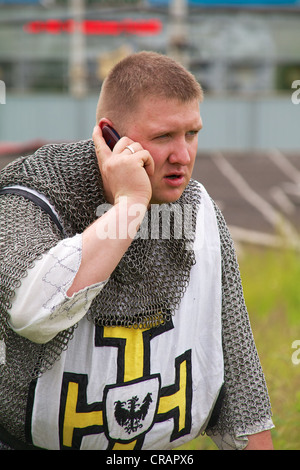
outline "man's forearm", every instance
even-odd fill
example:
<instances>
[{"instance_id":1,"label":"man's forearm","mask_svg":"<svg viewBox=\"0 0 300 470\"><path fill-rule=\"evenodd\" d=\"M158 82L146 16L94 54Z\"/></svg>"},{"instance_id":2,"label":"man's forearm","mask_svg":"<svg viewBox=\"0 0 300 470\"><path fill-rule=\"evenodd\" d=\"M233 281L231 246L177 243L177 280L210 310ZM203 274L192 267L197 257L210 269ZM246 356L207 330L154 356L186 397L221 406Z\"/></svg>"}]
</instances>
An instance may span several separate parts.
<instances>
[{"instance_id":1,"label":"man's forearm","mask_svg":"<svg viewBox=\"0 0 300 470\"><path fill-rule=\"evenodd\" d=\"M80 267L76 275L73 283L66 294L70 296L82 289L105 280L111 275L130 245L139 228L147 209L146 205L134 200L124 197L107 212L90 226L83 232L82 253L82 258Z\"/></svg>"}]
</instances>

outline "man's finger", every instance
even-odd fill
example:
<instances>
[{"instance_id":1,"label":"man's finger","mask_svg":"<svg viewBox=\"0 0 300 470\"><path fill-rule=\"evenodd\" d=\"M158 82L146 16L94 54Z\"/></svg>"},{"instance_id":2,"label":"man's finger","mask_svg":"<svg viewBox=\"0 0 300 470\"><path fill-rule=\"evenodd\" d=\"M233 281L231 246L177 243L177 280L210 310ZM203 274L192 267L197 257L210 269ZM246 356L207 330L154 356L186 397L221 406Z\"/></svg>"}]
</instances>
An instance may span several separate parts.
<instances>
[{"instance_id":1,"label":"man's finger","mask_svg":"<svg viewBox=\"0 0 300 470\"><path fill-rule=\"evenodd\" d=\"M148 175L148 176L152 176L154 173L155 166L154 161L152 157L148 151L147 150L145 154L142 158L143 162L144 165L143 165Z\"/></svg>"},{"instance_id":2,"label":"man's finger","mask_svg":"<svg viewBox=\"0 0 300 470\"><path fill-rule=\"evenodd\" d=\"M93 130L93 132L92 136L95 146L96 152L98 159L102 159L107 157L111 155L111 153L112 153L110 149L107 145L104 138L103 139L102 131L99 125L96 125Z\"/></svg>"}]
</instances>

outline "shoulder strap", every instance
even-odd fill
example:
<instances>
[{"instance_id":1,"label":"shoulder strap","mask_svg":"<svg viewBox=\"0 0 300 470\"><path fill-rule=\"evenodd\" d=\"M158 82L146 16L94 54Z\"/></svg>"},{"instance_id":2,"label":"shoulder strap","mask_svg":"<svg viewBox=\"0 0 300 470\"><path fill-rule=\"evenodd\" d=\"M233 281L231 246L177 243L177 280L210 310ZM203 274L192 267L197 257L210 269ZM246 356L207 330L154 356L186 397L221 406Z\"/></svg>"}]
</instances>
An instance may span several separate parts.
<instances>
[{"instance_id":1,"label":"shoulder strap","mask_svg":"<svg viewBox=\"0 0 300 470\"><path fill-rule=\"evenodd\" d=\"M30 200L43 209L51 218L61 232L63 233L63 228L59 220L57 215L54 211L51 205L46 200L41 197L35 192L33 192L24 187L6 187L1 189L0 190L0 195L5 194L14 194L22 196Z\"/></svg>"}]
</instances>

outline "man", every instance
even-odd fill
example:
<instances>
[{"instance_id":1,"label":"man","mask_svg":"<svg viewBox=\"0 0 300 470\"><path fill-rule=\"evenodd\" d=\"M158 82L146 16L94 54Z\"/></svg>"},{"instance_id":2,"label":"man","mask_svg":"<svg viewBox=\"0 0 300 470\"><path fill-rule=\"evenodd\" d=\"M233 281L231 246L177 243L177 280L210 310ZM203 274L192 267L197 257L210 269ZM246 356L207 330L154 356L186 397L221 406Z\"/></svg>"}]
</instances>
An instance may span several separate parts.
<instances>
[{"instance_id":1,"label":"man","mask_svg":"<svg viewBox=\"0 0 300 470\"><path fill-rule=\"evenodd\" d=\"M6 360L2 367L2 381L0 409L2 440L15 449L24 444L49 449L167 449L177 447L206 431L221 449L272 449L270 430L273 426L267 390L250 329L232 242L222 215L201 184L191 179L202 122L199 110L203 92L194 77L172 59L155 53L143 52L125 58L111 71L102 88L97 109L97 121L92 141L46 146L32 156L19 159L1 173L1 232L4 248L1 254L1 329L6 348ZM101 131L108 124L121 136L112 150L106 144Z\"/></svg>"}]
</instances>

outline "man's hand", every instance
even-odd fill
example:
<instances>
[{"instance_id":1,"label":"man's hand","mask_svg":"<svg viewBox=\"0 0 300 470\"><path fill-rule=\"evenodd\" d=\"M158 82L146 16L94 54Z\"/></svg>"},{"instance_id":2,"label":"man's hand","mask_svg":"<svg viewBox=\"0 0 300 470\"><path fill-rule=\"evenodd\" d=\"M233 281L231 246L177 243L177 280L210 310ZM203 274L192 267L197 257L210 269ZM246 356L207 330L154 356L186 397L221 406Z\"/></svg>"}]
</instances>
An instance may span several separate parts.
<instances>
[{"instance_id":1,"label":"man's hand","mask_svg":"<svg viewBox=\"0 0 300 470\"><path fill-rule=\"evenodd\" d=\"M139 142L134 142L127 137L122 137L117 143L112 152L103 138L100 126L95 126L93 133L93 140L95 145L96 153L104 187L105 194L108 200L111 204L115 204L119 202L120 198L125 196L131 201L144 204L148 207L152 194L152 190L149 178L154 172L154 162L149 152L143 149ZM125 146L129 146L134 150L134 154Z\"/></svg>"},{"instance_id":2,"label":"man's hand","mask_svg":"<svg viewBox=\"0 0 300 470\"><path fill-rule=\"evenodd\" d=\"M245 450L273 450L273 445L272 441L271 432L269 431L262 431L262 432L255 434L246 436L248 437L248 444Z\"/></svg>"}]
</instances>

